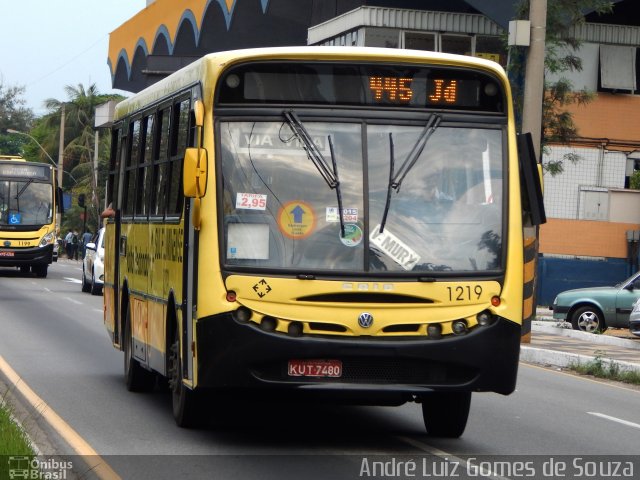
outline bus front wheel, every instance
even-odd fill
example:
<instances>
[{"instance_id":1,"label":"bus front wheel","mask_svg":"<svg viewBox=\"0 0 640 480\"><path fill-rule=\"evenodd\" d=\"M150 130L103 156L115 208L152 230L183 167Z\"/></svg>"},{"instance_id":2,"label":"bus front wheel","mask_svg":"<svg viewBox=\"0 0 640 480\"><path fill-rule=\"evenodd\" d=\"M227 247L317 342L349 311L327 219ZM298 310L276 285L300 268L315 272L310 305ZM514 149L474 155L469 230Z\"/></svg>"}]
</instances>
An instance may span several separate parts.
<instances>
[{"instance_id":1,"label":"bus front wheel","mask_svg":"<svg viewBox=\"0 0 640 480\"><path fill-rule=\"evenodd\" d=\"M471 396L471 392L433 392L422 397L422 409L424 422L428 435L435 437L456 438L460 437L464 432L466 425L470 408Z\"/></svg>"},{"instance_id":2,"label":"bus front wheel","mask_svg":"<svg viewBox=\"0 0 640 480\"><path fill-rule=\"evenodd\" d=\"M199 424L200 409L198 392L192 390L185 386L182 380L182 362L180 353L179 332L176 328L174 340L170 350L169 365L169 386L171 391L173 416L177 425L184 428L194 427Z\"/></svg>"},{"instance_id":3,"label":"bus front wheel","mask_svg":"<svg viewBox=\"0 0 640 480\"><path fill-rule=\"evenodd\" d=\"M34 265L31 267L32 271L37 277L42 278L47 278L48 266L47 264L41 264L39 265Z\"/></svg>"}]
</instances>

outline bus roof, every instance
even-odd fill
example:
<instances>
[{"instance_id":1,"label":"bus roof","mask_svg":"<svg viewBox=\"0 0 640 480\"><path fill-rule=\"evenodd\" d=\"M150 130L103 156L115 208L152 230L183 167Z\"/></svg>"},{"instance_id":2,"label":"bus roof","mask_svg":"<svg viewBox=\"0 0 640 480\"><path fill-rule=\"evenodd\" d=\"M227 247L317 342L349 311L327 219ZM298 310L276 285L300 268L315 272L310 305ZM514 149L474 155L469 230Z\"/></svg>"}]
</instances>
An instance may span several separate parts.
<instances>
[{"instance_id":1,"label":"bus roof","mask_svg":"<svg viewBox=\"0 0 640 480\"><path fill-rule=\"evenodd\" d=\"M9 155L0 154L0 161L26 161L23 157L19 156Z\"/></svg>"},{"instance_id":2,"label":"bus roof","mask_svg":"<svg viewBox=\"0 0 640 480\"><path fill-rule=\"evenodd\" d=\"M418 50L369 47L293 46L291 47L277 47L245 49L216 52L208 54L134 95L120 102L116 107L114 120L118 120L128 114L143 108L190 86L202 83L204 88L203 95L207 98L213 98L213 85L203 81L207 78L214 78L230 65L253 60L274 60L294 59L316 61L357 61L422 64L427 63L446 66L464 65L481 70L492 72L504 79L504 70L498 63L477 57Z\"/></svg>"}]
</instances>

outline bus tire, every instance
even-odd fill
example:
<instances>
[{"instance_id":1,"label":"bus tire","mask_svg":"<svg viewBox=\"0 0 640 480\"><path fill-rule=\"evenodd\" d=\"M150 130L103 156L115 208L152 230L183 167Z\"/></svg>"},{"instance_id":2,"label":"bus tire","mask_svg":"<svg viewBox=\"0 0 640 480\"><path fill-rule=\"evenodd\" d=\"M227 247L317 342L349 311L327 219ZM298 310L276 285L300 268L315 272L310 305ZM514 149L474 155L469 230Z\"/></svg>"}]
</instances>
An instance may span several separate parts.
<instances>
[{"instance_id":1,"label":"bus tire","mask_svg":"<svg viewBox=\"0 0 640 480\"><path fill-rule=\"evenodd\" d=\"M424 424L428 435L433 437L456 438L460 437L464 432L466 425L470 408L471 396L471 392L435 392L424 395L421 399Z\"/></svg>"},{"instance_id":2,"label":"bus tire","mask_svg":"<svg viewBox=\"0 0 640 480\"><path fill-rule=\"evenodd\" d=\"M47 264L42 264L40 265L33 265L32 267L32 271L37 277L42 278L47 278L48 266Z\"/></svg>"},{"instance_id":3,"label":"bus tire","mask_svg":"<svg viewBox=\"0 0 640 480\"><path fill-rule=\"evenodd\" d=\"M179 427L186 428L197 427L200 423L200 398L197 392L186 387L182 381L182 362L180 352L179 332L177 328L172 345L171 344L169 363L169 383L172 399L172 408L174 420Z\"/></svg>"},{"instance_id":4,"label":"bus tire","mask_svg":"<svg viewBox=\"0 0 640 480\"><path fill-rule=\"evenodd\" d=\"M124 335L124 373L126 386L129 391L136 392L148 392L152 390L155 384L155 375L151 372L143 368L138 361L133 356L133 338L130 317L130 310L127 308Z\"/></svg>"}]
</instances>

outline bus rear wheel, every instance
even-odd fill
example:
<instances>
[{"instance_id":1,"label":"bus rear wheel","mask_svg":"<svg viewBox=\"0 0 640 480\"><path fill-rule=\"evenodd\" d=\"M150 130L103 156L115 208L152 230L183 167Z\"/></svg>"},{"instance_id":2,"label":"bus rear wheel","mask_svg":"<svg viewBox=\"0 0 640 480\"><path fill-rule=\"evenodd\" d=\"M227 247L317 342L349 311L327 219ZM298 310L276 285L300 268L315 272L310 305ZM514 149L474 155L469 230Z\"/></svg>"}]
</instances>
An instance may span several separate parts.
<instances>
[{"instance_id":1,"label":"bus rear wheel","mask_svg":"<svg viewBox=\"0 0 640 480\"><path fill-rule=\"evenodd\" d=\"M155 384L155 375L151 372L143 368L133 356L133 338L130 317L130 310L127 309L124 334L124 373L126 386L129 391L138 392L147 392L152 390Z\"/></svg>"},{"instance_id":2,"label":"bus rear wheel","mask_svg":"<svg viewBox=\"0 0 640 480\"><path fill-rule=\"evenodd\" d=\"M182 362L180 352L179 332L176 328L174 339L170 349L169 366L169 386L172 398L172 409L174 418L177 425L183 428L188 428L198 426L200 422L200 397L197 392L186 387L182 381Z\"/></svg>"},{"instance_id":3,"label":"bus rear wheel","mask_svg":"<svg viewBox=\"0 0 640 480\"><path fill-rule=\"evenodd\" d=\"M434 392L425 395L421 399L424 424L428 435L435 437L456 438L460 437L464 432L466 425L470 408L471 396L471 392Z\"/></svg>"}]
</instances>

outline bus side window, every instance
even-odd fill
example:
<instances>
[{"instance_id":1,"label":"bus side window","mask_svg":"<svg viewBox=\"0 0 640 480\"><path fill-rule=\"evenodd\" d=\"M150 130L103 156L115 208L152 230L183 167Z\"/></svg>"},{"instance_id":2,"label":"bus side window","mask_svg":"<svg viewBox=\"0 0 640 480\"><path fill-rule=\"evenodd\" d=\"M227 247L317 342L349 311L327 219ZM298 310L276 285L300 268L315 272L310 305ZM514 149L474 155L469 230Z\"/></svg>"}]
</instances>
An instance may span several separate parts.
<instances>
[{"instance_id":1,"label":"bus side window","mask_svg":"<svg viewBox=\"0 0 640 480\"><path fill-rule=\"evenodd\" d=\"M141 120L137 119L130 125L130 151L126 158L125 167L125 172L123 190L123 203L122 207L124 216L133 216L135 209L137 170L140 151Z\"/></svg>"},{"instance_id":2,"label":"bus side window","mask_svg":"<svg viewBox=\"0 0 640 480\"><path fill-rule=\"evenodd\" d=\"M115 208L119 208L119 205L116 200L118 199L118 191L120 180L120 171L121 147L123 143L121 137L121 131L122 125L120 124L112 130L112 136L109 172L107 194L107 205L111 205Z\"/></svg>"},{"instance_id":3,"label":"bus side window","mask_svg":"<svg viewBox=\"0 0 640 480\"><path fill-rule=\"evenodd\" d=\"M173 105L174 107L171 129L171 158L169 178L169 188L167 198L167 216L180 216L183 204L182 179L182 166L185 149L189 146L190 118L190 98Z\"/></svg>"},{"instance_id":4,"label":"bus side window","mask_svg":"<svg viewBox=\"0 0 640 480\"><path fill-rule=\"evenodd\" d=\"M163 217L165 208L167 177L167 168L169 160L170 119L171 111L171 106L167 107L159 111L157 118L157 126L156 135L157 145L154 151L153 170L153 177L152 184L157 188L151 188L150 195L150 216L155 217Z\"/></svg>"},{"instance_id":5,"label":"bus side window","mask_svg":"<svg viewBox=\"0 0 640 480\"><path fill-rule=\"evenodd\" d=\"M151 166L153 150L154 138L153 134L155 122L155 115L152 113L144 118L142 125L140 154L138 172L137 187L136 191L137 195L136 204L136 217L147 217L149 209L149 202L150 192L152 188L151 181L152 170Z\"/></svg>"}]
</instances>

